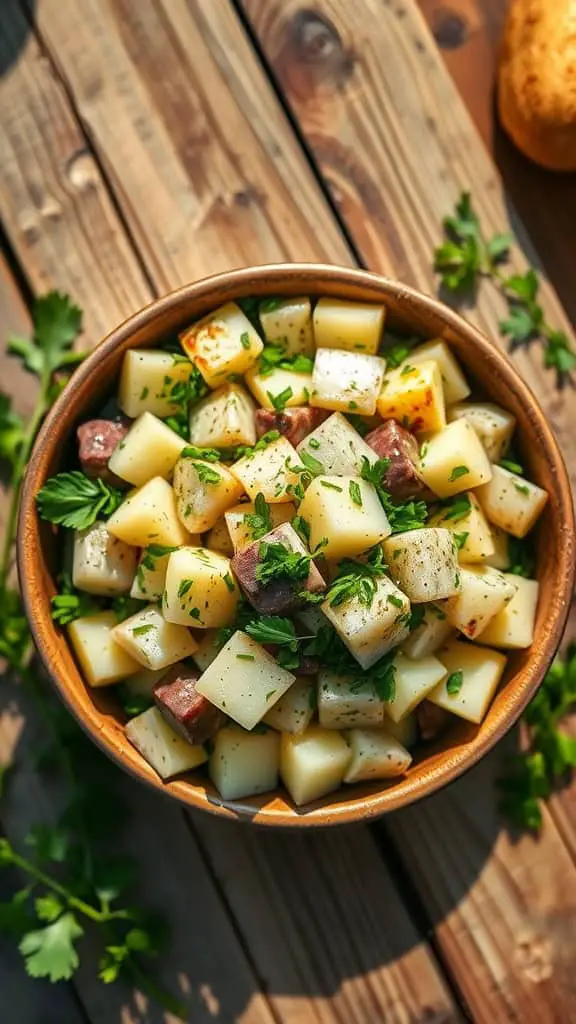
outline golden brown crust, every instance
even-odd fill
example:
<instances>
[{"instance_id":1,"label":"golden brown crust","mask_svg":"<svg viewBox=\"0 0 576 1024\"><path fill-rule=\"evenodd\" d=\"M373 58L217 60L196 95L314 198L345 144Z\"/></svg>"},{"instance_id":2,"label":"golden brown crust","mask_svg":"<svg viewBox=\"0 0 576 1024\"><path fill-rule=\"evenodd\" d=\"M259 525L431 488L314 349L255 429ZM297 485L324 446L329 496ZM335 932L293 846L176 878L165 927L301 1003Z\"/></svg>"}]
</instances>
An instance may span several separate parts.
<instances>
[{"instance_id":1,"label":"golden brown crust","mask_svg":"<svg viewBox=\"0 0 576 1024\"><path fill-rule=\"evenodd\" d=\"M513 141L524 154L546 168L563 171L576 170L576 0L513 0L506 23L500 51L498 91L498 105L501 122Z\"/></svg>"}]
</instances>

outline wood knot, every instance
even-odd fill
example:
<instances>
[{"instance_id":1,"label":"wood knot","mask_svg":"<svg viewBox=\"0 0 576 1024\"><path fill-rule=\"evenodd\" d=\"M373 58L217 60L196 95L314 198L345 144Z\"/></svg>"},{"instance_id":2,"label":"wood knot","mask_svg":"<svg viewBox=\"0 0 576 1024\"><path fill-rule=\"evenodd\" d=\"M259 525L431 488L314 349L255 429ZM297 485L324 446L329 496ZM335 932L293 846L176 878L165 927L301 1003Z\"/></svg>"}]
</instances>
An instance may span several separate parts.
<instances>
[{"instance_id":1,"label":"wood knot","mask_svg":"<svg viewBox=\"0 0 576 1024\"><path fill-rule=\"evenodd\" d=\"M468 26L464 18L455 11L449 8L442 7L433 14L432 21L432 31L435 39L441 49L456 49L463 45L468 39Z\"/></svg>"},{"instance_id":2,"label":"wood knot","mask_svg":"<svg viewBox=\"0 0 576 1024\"><path fill-rule=\"evenodd\" d=\"M520 939L517 944L514 957L517 965L527 978L533 983L541 983L549 979L553 973L553 948L551 940L545 936L533 934Z\"/></svg>"},{"instance_id":3,"label":"wood knot","mask_svg":"<svg viewBox=\"0 0 576 1024\"><path fill-rule=\"evenodd\" d=\"M291 42L298 59L321 70L323 78L331 78L335 84L340 85L347 81L353 72L355 57L344 45L338 30L330 20L310 9L302 9L297 12L292 21Z\"/></svg>"}]
</instances>

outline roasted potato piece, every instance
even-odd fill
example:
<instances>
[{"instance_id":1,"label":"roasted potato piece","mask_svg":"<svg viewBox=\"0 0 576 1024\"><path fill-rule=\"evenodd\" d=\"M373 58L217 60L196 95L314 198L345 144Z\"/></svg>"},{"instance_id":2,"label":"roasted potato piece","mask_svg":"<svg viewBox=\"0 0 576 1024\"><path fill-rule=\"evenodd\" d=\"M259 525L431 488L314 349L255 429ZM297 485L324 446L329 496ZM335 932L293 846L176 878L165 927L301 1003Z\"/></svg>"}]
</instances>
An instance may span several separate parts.
<instances>
[{"instance_id":1,"label":"roasted potato piece","mask_svg":"<svg viewBox=\"0 0 576 1024\"><path fill-rule=\"evenodd\" d=\"M308 402L312 389L312 374L279 368L267 373L262 373L255 367L246 374L245 380L260 406L267 410L274 410L280 396L282 396L283 408L303 405Z\"/></svg>"},{"instance_id":2,"label":"roasted potato piece","mask_svg":"<svg viewBox=\"0 0 576 1024\"><path fill-rule=\"evenodd\" d=\"M272 504L293 501L294 489L300 486L301 475L305 468L297 452L285 438L281 437L267 445L265 449L254 452L240 459L231 466L231 471L253 501L260 492L266 501Z\"/></svg>"},{"instance_id":3,"label":"roasted potato piece","mask_svg":"<svg viewBox=\"0 0 576 1024\"><path fill-rule=\"evenodd\" d=\"M114 640L113 629L118 621L113 611L105 611L78 618L68 626L68 636L83 673L83 677L90 686L95 687L111 685L136 673L140 666L138 661L127 652Z\"/></svg>"},{"instance_id":4,"label":"roasted potato piece","mask_svg":"<svg viewBox=\"0 0 576 1024\"><path fill-rule=\"evenodd\" d=\"M384 701L379 698L373 686L353 687L353 677L339 675L329 670L320 670L318 677L318 714L320 726L327 729L345 729L357 727L378 727L383 725L385 709Z\"/></svg>"},{"instance_id":5,"label":"roasted potato piece","mask_svg":"<svg viewBox=\"0 0 576 1024\"><path fill-rule=\"evenodd\" d=\"M264 346L258 334L239 306L233 302L229 302L182 332L179 337L184 351L196 366L209 386L215 388L222 384L229 375L243 374L254 365Z\"/></svg>"},{"instance_id":6,"label":"roasted potato piece","mask_svg":"<svg viewBox=\"0 0 576 1024\"><path fill-rule=\"evenodd\" d=\"M375 593L371 604L367 607L358 596L335 606L328 599L322 603L321 609L353 656L364 669L371 667L393 647L399 644L407 637L409 632L410 602L404 593L396 587L391 580L384 576L375 581Z\"/></svg>"},{"instance_id":7,"label":"roasted potato piece","mask_svg":"<svg viewBox=\"0 0 576 1024\"><path fill-rule=\"evenodd\" d=\"M145 412L138 417L131 426L127 434L114 451L108 463L109 469L118 477L136 486L140 487L155 477L169 478L181 452L186 446L186 441L162 421L149 412Z\"/></svg>"},{"instance_id":8,"label":"roasted potato piece","mask_svg":"<svg viewBox=\"0 0 576 1024\"><path fill-rule=\"evenodd\" d=\"M119 408L128 416L134 419L147 412L161 418L175 414L180 409L180 402L174 395L174 389L188 381L193 371L192 365L188 359L160 350L149 350L131 349L125 353L122 364L117 401Z\"/></svg>"},{"instance_id":9,"label":"roasted potato piece","mask_svg":"<svg viewBox=\"0 0 576 1024\"><path fill-rule=\"evenodd\" d=\"M393 778L405 773L412 761L412 756L399 741L382 730L352 728L346 735L352 756L343 781L347 783L351 783L368 780Z\"/></svg>"},{"instance_id":10,"label":"roasted potato piece","mask_svg":"<svg viewBox=\"0 0 576 1024\"><path fill-rule=\"evenodd\" d=\"M514 596L515 587L502 573L489 567L469 565L460 567L461 588L459 593L448 599L443 605L448 621L461 632L470 639L476 638L486 627L492 618L504 609L506 605Z\"/></svg>"},{"instance_id":11,"label":"roasted potato piece","mask_svg":"<svg viewBox=\"0 0 576 1024\"><path fill-rule=\"evenodd\" d=\"M275 555L281 556L286 553L293 553L299 556L307 556L309 553L291 525L284 523L237 553L232 560L231 566L235 575L247 598L256 610L263 614L285 614L302 605L303 601L300 595L304 592L317 593L325 589L325 581L312 560L302 567L303 574L296 578L280 571L270 577L268 583L259 579L259 573L269 566L272 573L273 563L278 561Z\"/></svg>"},{"instance_id":12,"label":"roasted potato piece","mask_svg":"<svg viewBox=\"0 0 576 1024\"><path fill-rule=\"evenodd\" d=\"M170 554L167 567L163 605L163 615L168 622L195 628L217 628L228 624L234 620L240 593L238 586L231 572L231 561L226 557L202 547L182 547Z\"/></svg>"},{"instance_id":13,"label":"roasted potato piece","mask_svg":"<svg viewBox=\"0 0 576 1024\"><path fill-rule=\"evenodd\" d=\"M364 458L371 464L375 463L378 457L376 453L361 437L351 424L337 411L310 433L298 446L298 453L306 452L321 463L326 474L332 475L355 476L360 474Z\"/></svg>"},{"instance_id":14,"label":"roasted potato piece","mask_svg":"<svg viewBox=\"0 0 576 1024\"><path fill-rule=\"evenodd\" d=\"M438 651L437 656L447 670L448 675L428 696L428 701L469 721L478 724L484 719L506 665L506 659L504 655L487 647L453 640Z\"/></svg>"},{"instance_id":15,"label":"roasted potato piece","mask_svg":"<svg viewBox=\"0 0 576 1024\"><path fill-rule=\"evenodd\" d=\"M383 542L384 555L389 567L389 573L394 581L411 602L418 603L442 600L457 593L461 586L457 554L452 535L449 530L436 528L423 528L396 534Z\"/></svg>"},{"instance_id":16,"label":"roasted potato piece","mask_svg":"<svg viewBox=\"0 0 576 1024\"><path fill-rule=\"evenodd\" d=\"M383 419L393 419L399 421L410 430L416 433L441 431L446 423L445 402L440 370L436 361L425 361L417 365L408 360L402 367L386 372L377 404L378 411Z\"/></svg>"},{"instance_id":17,"label":"roasted potato piece","mask_svg":"<svg viewBox=\"0 0 576 1024\"><path fill-rule=\"evenodd\" d=\"M260 303L259 316L261 326L268 344L281 345L287 356L302 354L313 356L315 347L312 323L311 303L309 297L300 297L281 300L265 299Z\"/></svg>"},{"instance_id":18,"label":"roasted potato piece","mask_svg":"<svg viewBox=\"0 0 576 1024\"><path fill-rule=\"evenodd\" d=\"M266 714L263 719L264 723L279 731L296 735L302 733L308 726L313 716L316 702L316 682L308 677L301 677L297 676L294 682L285 693Z\"/></svg>"},{"instance_id":19,"label":"roasted potato piece","mask_svg":"<svg viewBox=\"0 0 576 1024\"><path fill-rule=\"evenodd\" d=\"M174 474L174 491L178 516L184 527L194 533L201 533L212 528L227 509L236 504L243 492L242 485L229 469L219 462L206 461L187 454L195 449L185 448L175 467Z\"/></svg>"},{"instance_id":20,"label":"roasted potato piece","mask_svg":"<svg viewBox=\"0 0 576 1024\"><path fill-rule=\"evenodd\" d=\"M181 523L177 515L174 492L170 484L160 476L149 481L142 487L129 495L109 519L106 525L109 532L126 543L136 547L147 547L151 544L166 546L179 546L189 542L191 536Z\"/></svg>"},{"instance_id":21,"label":"roasted potato piece","mask_svg":"<svg viewBox=\"0 0 576 1024\"><path fill-rule=\"evenodd\" d=\"M394 659L395 677L395 692L394 699L389 701L386 706L386 714L393 722L398 723L415 709L417 705L446 677L446 668L433 654L418 661L409 659L399 652Z\"/></svg>"},{"instance_id":22,"label":"roasted potato piece","mask_svg":"<svg viewBox=\"0 0 576 1024\"><path fill-rule=\"evenodd\" d=\"M420 471L426 484L434 493L443 498L478 487L491 479L492 469L482 444L475 431L465 419L460 419L451 423L424 443L421 452Z\"/></svg>"},{"instance_id":23,"label":"roasted potato piece","mask_svg":"<svg viewBox=\"0 0 576 1024\"><path fill-rule=\"evenodd\" d=\"M110 533L103 522L98 521L84 530L74 533L72 580L74 587L92 594L104 596L112 596L127 592L132 585L136 571L137 552L135 548L128 545Z\"/></svg>"},{"instance_id":24,"label":"roasted potato piece","mask_svg":"<svg viewBox=\"0 0 576 1024\"><path fill-rule=\"evenodd\" d=\"M429 519L429 526L444 528L451 531L458 548L458 555L459 561L466 564L471 563L483 563L494 554L494 543L491 528L473 492L467 492L458 498L458 504L447 505Z\"/></svg>"},{"instance_id":25,"label":"roasted potato piece","mask_svg":"<svg viewBox=\"0 0 576 1024\"><path fill-rule=\"evenodd\" d=\"M385 364L379 357L326 348L321 348L317 350L312 377L312 388L310 394L310 406L343 411L349 411L371 416L375 413L377 400L382 386Z\"/></svg>"},{"instance_id":26,"label":"roasted potato piece","mask_svg":"<svg viewBox=\"0 0 576 1024\"><path fill-rule=\"evenodd\" d=\"M407 358L400 368L401 370L407 365L419 366L424 362L432 361L436 363L440 372L445 401L448 406L461 401L470 394L470 388L458 363L448 346L440 339L434 339L412 349Z\"/></svg>"},{"instance_id":27,"label":"roasted potato piece","mask_svg":"<svg viewBox=\"0 0 576 1024\"><path fill-rule=\"evenodd\" d=\"M239 446L252 446L256 443L255 416L255 405L250 395L240 384L229 382L221 386L203 399L191 409L189 417L190 443L198 447L229 448Z\"/></svg>"},{"instance_id":28,"label":"roasted potato piece","mask_svg":"<svg viewBox=\"0 0 576 1024\"><path fill-rule=\"evenodd\" d=\"M311 550L315 550L322 541L326 540L321 553L328 559L338 559L359 554L390 535L391 528L374 486L360 478L333 476L318 476L311 482L299 507L299 514L309 526Z\"/></svg>"},{"instance_id":29,"label":"roasted potato piece","mask_svg":"<svg viewBox=\"0 0 576 1024\"><path fill-rule=\"evenodd\" d=\"M520 649L529 647L533 641L539 591L539 583L535 580L526 579L520 576L512 574L504 574L505 580L517 589L515 594L499 613L492 618L480 635L481 642L500 648Z\"/></svg>"},{"instance_id":30,"label":"roasted potato piece","mask_svg":"<svg viewBox=\"0 0 576 1024\"><path fill-rule=\"evenodd\" d=\"M192 655L198 646L196 641L186 627L166 622L157 606L151 604L114 627L111 634L114 641L127 652L134 661L147 668L154 669L167 668L174 663Z\"/></svg>"}]
</instances>

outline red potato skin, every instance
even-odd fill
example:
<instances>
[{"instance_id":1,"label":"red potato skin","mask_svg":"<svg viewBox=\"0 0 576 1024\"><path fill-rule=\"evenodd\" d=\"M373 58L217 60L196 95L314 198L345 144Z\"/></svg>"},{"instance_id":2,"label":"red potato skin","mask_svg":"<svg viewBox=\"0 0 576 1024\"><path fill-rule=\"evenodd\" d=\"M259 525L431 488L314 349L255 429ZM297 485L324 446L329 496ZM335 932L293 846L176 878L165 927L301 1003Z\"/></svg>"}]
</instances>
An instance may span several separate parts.
<instances>
[{"instance_id":1,"label":"red potato skin","mask_svg":"<svg viewBox=\"0 0 576 1024\"><path fill-rule=\"evenodd\" d=\"M386 458L390 460L390 465L382 480L382 485L394 498L405 499L419 494L426 487L418 469L419 445L414 435L394 419L386 421L380 426L366 435L365 442L375 451L379 458Z\"/></svg>"},{"instance_id":2,"label":"red potato skin","mask_svg":"<svg viewBox=\"0 0 576 1024\"><path fill-rule=\"evenodd\" d=\"M130 421L125 418L119 418L114 420L104 419L98 419L90 420L80 425L77 429L77 436L79 447L78 456L82 469L87 476L93 479L100 479L104 482L113 486L126 488L128 484L113 474L108 467L108 462L115 448L124 438L128 432Z\"/></svg>"},{"instance_id":3,"label":"red potato skin","mask_svg":"<svg viewBox=\"0 0 576 1024\"><path fill-rule=\"evenodd\" d=\"M452 716L448 711L435 705L425 699L416 707L415 712L419 732L420 740L427 742L431 742L440 736L448 726Z\"/></svg>"},{"instance_id":4,"label":"red potato skin","mask_svg":"<svg viewBox=\"0 0 576 1024\"><path fill-rule=\"evenodd\" d=\"M201 744L212 737L224 723L226 717L204 697L197 693L196 686L199 676L198 671L191 667L178 663L172 667L154 688L153 694L156 705L168 724L187 741L193 744Z\"/></svg>"},{"instance_id":5,"label":"red potato skin","mask_svg":"<svg viewBox=\"0 0 576 1024\"><path fill-rule=\"evenodd\" d=\"M292 407L281 412L268 410L261 408L256 410L255 417L255 425L258 438L270 431L277 431L283 436L295 447L330 415L330 410L317 409L308 407Z\"/></svg>"},{"instance_id":6,"label":"red potato skin","mask_svg":"<svg viewBox=\"0 0 576 1024\"><path fill-rule=\"evenodd\" d=\"M279 578L264 585L256 579L256 572L260 559L260 545L264 542L282 544L291 551L293 546L287 542L287 524L282 524L274 530L235 554L231 562L232 569L245 595L256 610L263 614L282 614L299 608L304 603L298 595L303 589L315 593L325 590L326 584L314 562L310 562L310 572L306 579L295 581Z\"/></svg>"}]
</instances>

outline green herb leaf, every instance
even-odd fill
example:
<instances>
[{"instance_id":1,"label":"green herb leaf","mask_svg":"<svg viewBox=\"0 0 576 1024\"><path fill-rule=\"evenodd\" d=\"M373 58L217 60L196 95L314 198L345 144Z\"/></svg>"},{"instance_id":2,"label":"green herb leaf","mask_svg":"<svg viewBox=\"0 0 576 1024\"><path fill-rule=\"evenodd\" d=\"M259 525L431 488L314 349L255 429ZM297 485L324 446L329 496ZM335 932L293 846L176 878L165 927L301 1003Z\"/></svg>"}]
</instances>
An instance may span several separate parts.
<instances>
[{"instance_id":1,"label":"green herb leaf","mask_svg":"<svg viewBox=\"0 0 576 1024\"><path fill-rule=\"evenodd\" d=\"M449 482L455 482L463 476L469 474L469 468L464 465L458 465L453 468L448 478Z\"/></svg>"},{"instance_id":2,"label":"green herb leaf","mask_svg":"<svg viewBox=\"0 0 576 1024\"><path fill-rule=\"evenodd\" d=\"M12 401L8 395L0 392L0 458L13 466L24 438L24 423L21 417L11 409Z\"/></svg>"},{"instance_id":3,"label":"green herb leaf","mask_svg":"<svg viewBox=\"0 0 576 1024\"><path fill-rule=\"evenodd\" d=\"M61 626L67 625L79 618L97 611L99 606L93 596L74 588L69 572L62 572L58 579L60 588L59 593L51 598L52 619Z\"/></svg>"},{"instance_id":4,"label":"green herb leaf","mask_svg":"<svg viewBox=\"0 0 576 1024\"><path fill-rule=\"evenodd\" d=\"M314 476L318 476L324 474L325 470L323 464L317 459L304 449L299 454L300 460L309 472Z\"/></svg>"},{"instance_id":5,"label":"green herb leaf","mask_svg":"<svg viewBox=\"0 0 576 1024\"><path fill-rule=\"evenodd\" d=\"M254 504L254 512L248 512L243 514L243 520L249 529L252 539L256 540L268 533L272 530L272 522L270 508L266 502L263 494L260 491L256 496Z\"/></svg>"},{"instance_id":6,"label":"green herb leaf","mask_svg":"<svg viewBox=\"0 0 576 1024\"><path fill-rule=\"evenodd\" d=\"M389 467L389 459L380 459L372 465L367 458L363 456L360 476L375 486L380 502L386 513L393 533L400 533L425 526L428 514L426 503L422 501L411 500L404 502L396 502L382 486L381 481Z\"/></svg>"},{"instance_id":7,"label":"green herb leaf","mask_svg":"<svg viewBox=\"0 0 576 1024\"><path fill-rule=\"evenodd\" d=\"M74 943L83 935L83 930L74 914L67 912L45 928L28 932L21 940L19 948L25 960L27 973L34 978L47 977L52 982L70 979L79 964L79 957Z\"/></svg>"},{"instance_id":8,"label":"green herb leaf","mask_svg":"<svg viewBox=\"0 0 576 1024\"><path fill-rule=\"evenodd\" d=\"M518 462L507 459L501 459L498 464L501 467L505 469L514 474L523 475L524 470L522 466Z\"/></svg>"},{"instance_id":9,"label":"green herb leaf","mask_svg":"<svg viewBox=\"0 0 576 1024\"><path fill-rule=\"evenodd\" d=\"M349 483L349 493L352 503L361 508L363 504L362 500L362 496L360 488L357 482L352 479Z\"/></svg>"},{"instance_id":10,"label":"green herb leaf","mask_svg":"<svg viewBox=\"0 0 576 1024\"><path fill-rule=\"evenodd\" d=\"M250 337L248 332L243 332L240 336L240 342L242 346L245 350L250 350Z\"/></svg>"},{"instance_id":11,"label":"green herb leaf","mask_svg":"<svg viewBox=\"0 0 576 1024\"><path fill-rule=\"evenodd\" d=\"M278 543L261 542L259 549L259 562L256 568L256 580L261 583L267 584L277 579L286 579L295 581L305 579L309 576L312 555L303 555L293 552L282 544Z\"/></svg>"},{"instance_id":12,"label":"green herb leaf","mask_svg":"<svg viewBox=\"0 0 576 1024\"><path fill-rule=\"evenodd\" d=\"M34 301L32 313L34 325L34 333L32 339L13 336L8 339L8 351L20 357L28 371L40 377L49 378L57 369L78 364L84 357L84 353L71 352L71 347L80 332L82 323L82 311L73 304L69 296L53 291Z\"/></svg>"},{"instance_id":13,"label":"green herb leaf","mask_svg":"<svg viewBox=\"0 0 576 1024\"><path fill-rule=\"evenodd\" d=\"M281 392L275 395L268 391L267 390L267 395L271 403L276 411L283 411L285 408L288 402L293 396L293 391L290 385Z\"/></svg>"},{"instance_id":14,"label":"green herb leaf","mask_svg":"<svg viewBox=\"0 0 576 1024\"><path fill-rule=\"evenodd\" d=\"M110 516L119 506L125 497L122 492L106 484L100 479L89 479L81 471L62 472L48 480L37 494L36 500L41 518L62 526L77 530L85 529L91 525L100 517L105 518Z\"/></svg>"},{"instance_id":15,"label":"green herb leaf","mask_svg":"<svg viewBox=\"0 0 576 1024\"><path fill-rule=\"evenodd\" d=\"M222 478L221 474L210 466L202 462L193 461L192 465L196 472L200 482L212 485L219 483Z\"/></svg>"},{"instance_id":16,"label":"green herb leaf","mask_svg":"<svg viewBox=\"0 0 576 1024\"><path fill-rule=\"evenodd\" d=\"M448 695L455 696L459 694L463 684L464 679L463 672L460 670L450 674L446 681L446 688Z\"/></svg>"},{"instance_id":17,"label":"green herb leaf","mask_svg":"<svg viewBox=\"0 0 576 1024\"><path fill-rule=\"evenodd\" d=\"M189 445L181 451L179 458L187 458L198 459L207 462L216 462L220 461L221 456L219 451L213 448L205 448Z\"/></svg>"},{"instance_id":18,"label":"green herb leaf","mask_svg":"<svg viewBox=\"0 0 576 1024\"><path fill-rule=\"evenodd\" d=\"M386 566L383 561L383 552L381 546L376 546L370 552L365 562L345 559L339 563L338 572L327 592L326 599L331 607L337 607L352 600L356 600L365 607L371 607L377 590L377 580L385 575Z\"/></svg>"},{"instance_id":19,"label":"green herb leaf","mask_svg":"<svg viewBox=\"0 0 576 1024\"><path fill-rule=\"evenodd\" d=\"M462 550L466 543L469 536L469 532L464 532L460 533L454 533L453 537L457 550Z\"/></svg>"}]
</instances>

